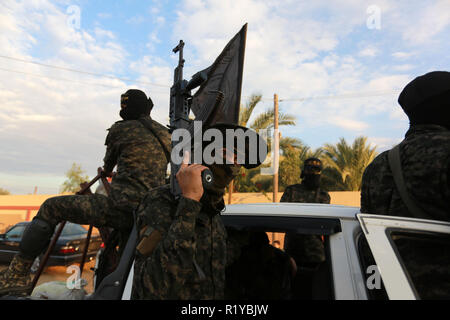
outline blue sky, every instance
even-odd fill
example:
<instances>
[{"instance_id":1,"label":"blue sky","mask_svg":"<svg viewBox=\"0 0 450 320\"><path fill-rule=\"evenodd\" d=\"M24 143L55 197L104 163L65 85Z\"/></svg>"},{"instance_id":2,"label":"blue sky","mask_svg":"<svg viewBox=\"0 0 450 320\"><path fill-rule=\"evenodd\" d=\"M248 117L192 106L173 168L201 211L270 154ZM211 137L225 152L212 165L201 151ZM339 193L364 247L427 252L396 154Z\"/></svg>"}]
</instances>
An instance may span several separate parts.
<instances>
[{"instance_id":1,"label":"blue sky","mask_svg":"<svg viewBox=\"0 0 450 320\"><path fill-rule=\"evenodd\" d=\"M79 163L90 176L94 176L97 167L102 165L106 128L119 119L119 95L130 88L140 88L150 95L155 103L153 117L166 125L168 118L169 89L178 57L170 51L182 38L185 42L185 77L189 78L193 73L210 65L226 44L247 21L248 27L242 102L253 93L262 93L263 99L255 111L255 115L273 106L273 94L279 94L281 111L297 116L297 126L281 128L282 135L296 137L313 148L335 143L343 136L349 143L362 134L382 152L402 140L409 122L396 101L403 86L417 76L433 70L450 70L450 4L449 0L431 1L366 1L346 0L324 1L189 0L177 1L56 1L40 0L26 1L4 0L0 4L0 41L2 48L0 63L0 186L14 193L31 193L37 185L39 193L57 193L67 171L73 162ZM99 74L95 76L52 68L22 61L29 61Z\"/></svg>"}]
</instances>

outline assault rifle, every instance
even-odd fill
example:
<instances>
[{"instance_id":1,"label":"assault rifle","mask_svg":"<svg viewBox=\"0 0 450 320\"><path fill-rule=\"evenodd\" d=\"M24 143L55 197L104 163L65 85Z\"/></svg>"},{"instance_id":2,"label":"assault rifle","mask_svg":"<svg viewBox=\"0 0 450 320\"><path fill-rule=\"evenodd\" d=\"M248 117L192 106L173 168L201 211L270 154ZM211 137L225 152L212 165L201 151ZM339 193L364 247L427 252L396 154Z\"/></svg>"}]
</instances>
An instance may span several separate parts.
<instances>
[{"instance_id":1,"label":"assault rifle","mask_svg":"<svg viewBox=\"0 0 450 320\"><path fill-rule=\"evenodd\" d=\"M170 109L169 113L170 123L169 128L170 133L178 129L184 129L189 130L192 126L192 120L189 119L189 114L191 109L192 99L191 91L207 80L207 73L208 69L196 73L189 82L183 79L183 72L184 62L183 53L184 43L181 39L179 43L172 51L175 53L179 53L179 60L174 72L174 82L170 90ZM170 179L171 191L175 197L179 197L181 194L181 190L176 179L176 174L180 168L181 164L176 164L171 160L171 175ZM202 183L205 190L207 190L213 183L213 177L212 173L208 168L202 172ZM178 143L189 143L189 141L176 141L172 140L172 150L176 150L175 147Z\"/></svg>"},{"instance_id":2,"label":"assault rifle","mask_svg":"<svg viewBox=\"0 0 450 320\"><path fill-rule=\"evenodd\" d=\"M200 120L204 126L211 126L219 123L238 124L239 116L241 89L247 25L246 23L239 32L233 37L210 67L196 73L189 82L183 79L183 70L184 64L183 53L184 43L181 39L179 43L172 51L179 54L179 61L174 73L174 82L170 92L170 123L169 127L172 134L175 129L187 129L191 135L191 141L172 141L172 151L185 149L175 147L180 143L184 144L193 143L193 136L199 133L195 129L189 117L191 109L195 116L195 120ZM181 165L171 161L171 191L176 198L182 193L176 180L176 175ZM210 170L203 170L202 175L203 188L207 190L213 183L213 176ZM200 87L193 97L191 94L191 90ZM195 157L191 151L191 161ZM185 155L177 155L182 157Z\"/></svg>"}]
</instances>

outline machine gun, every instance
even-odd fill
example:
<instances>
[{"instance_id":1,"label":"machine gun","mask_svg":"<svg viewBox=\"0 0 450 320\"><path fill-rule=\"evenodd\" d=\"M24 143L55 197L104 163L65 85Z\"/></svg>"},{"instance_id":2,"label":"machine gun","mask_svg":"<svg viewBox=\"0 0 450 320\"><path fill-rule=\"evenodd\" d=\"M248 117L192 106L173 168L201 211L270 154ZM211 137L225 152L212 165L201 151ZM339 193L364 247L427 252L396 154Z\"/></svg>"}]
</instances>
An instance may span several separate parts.
<instances>
[{"instance_id":1,"label":"machine gun","mask_svg":"<svg viewBox=\"0 0 450 320\"><path fill-rule=\"evenodd\" d=\"M174 72L174 82L170 90L170 109L169 113L170 121L169 129L170 133L178 129L184 129L189 130L192 126L192 120L189 119L189 114L191 109L192 99L191 90L199 86L207 80L207 69L195 74L189 82L183 79L183 72L184 62L183 53L184 43L181 39L179 43L172 51L175 53L179 53L179 60ZM175 197L179 197L181 194L181 190L176 179L176 174L180 168L181 164L177 164L171 161L171 175L170 179L171 191ZM202 172L202 183L205 190L211 187L213 183L213 177L212 173L208 168ZM172 141L172 150L176 150L175 147L178 143L187 143L188 141Z\"/></svg>"}]
</instances>

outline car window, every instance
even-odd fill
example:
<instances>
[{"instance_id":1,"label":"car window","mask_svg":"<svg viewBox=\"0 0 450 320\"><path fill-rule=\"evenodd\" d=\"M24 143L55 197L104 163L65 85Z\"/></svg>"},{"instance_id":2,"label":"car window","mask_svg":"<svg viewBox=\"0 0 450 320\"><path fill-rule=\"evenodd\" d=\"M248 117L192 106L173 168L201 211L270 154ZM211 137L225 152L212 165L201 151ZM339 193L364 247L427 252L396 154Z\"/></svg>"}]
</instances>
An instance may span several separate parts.
<instances>
[{"instance_id":1,"label":"car window","mask_svg":"<svg viewBox=\"0 0 450 320\"><path fill-rule=\"evenodd\" d=\"M62 232L62 236L70 236L84 234L88 231L81 226L77 224L71 223L66 223Z\"/></svg>"},{"instance_id":2,"label":"car window","mask_svg":"<svg viewBox=\"0 0 450 320\"><path fill-rule=\"evenodd\" d=\"M290 231L283 232L279 229L245 227L244 229L237 229L227 226L228 239L227 243L226 298L238 300L245 299L255 299L292 300L299 299L303 300L326 299L333 299L329 254L326 251L328 236L302 234Z\"/></svg>"},{"instance_id":3,"label":"car window","mask_svg":"<svg viewBox=\"0 0 450 320\"><path fill-rule=\"evenodd\" d=\"M416 291L416 294L422 299L450 299L450 236L446 234L423 232L390 231L390 235L391 239L405 271Z\"/></svg>"},{"instance_id":4,"label":"car window","mask_svg":"<svg viewBox=\"0 0 450 320\"><path fill-rule=\"evenodd\" d=\"M364 277L366 291L370 300L388 300L388 296L386 291L384 285L383 281L376 265L376 263L369 246L365 236L362 232L357 238L357 245L358 255L361 267L361 272Z\"/></svg>"},{"instance_id":5,"label":"car window","mask_svg":"<svg viewBox=\"0 0 450 320\"><path fill-rule=\"evenodd\" d=\"M8 239L21 238L26 226L24 225L17 225L19 226L15 226L6 233L6 238Z\"/></svg>"}]
</instances>

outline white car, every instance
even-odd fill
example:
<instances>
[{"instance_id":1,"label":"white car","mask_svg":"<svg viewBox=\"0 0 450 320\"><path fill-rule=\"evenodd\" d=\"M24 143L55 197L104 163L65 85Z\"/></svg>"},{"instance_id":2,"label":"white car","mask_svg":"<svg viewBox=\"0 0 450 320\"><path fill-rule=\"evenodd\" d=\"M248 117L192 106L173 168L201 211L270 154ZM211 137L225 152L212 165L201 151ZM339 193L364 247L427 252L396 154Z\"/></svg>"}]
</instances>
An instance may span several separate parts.
<instances>
[{"instance_id":1,"label":"white car","mask_svg":"<svg viewBox=\"0 0 450 320\"><path fill-rule=\"evenodd\" d=\"M318 204L282 203L265 203L263 204L240 204L228 205L222 215L223 221L228 230L275 232L282 236L286 233L314 234L323 236L326 259L318 267L308 271L304 279L308 279L302 288L302 299L368 300L373 299L415 299L426 298L437 299L450 297L438 295L447 291L431 290L435 286L445 285L449 288L449 278L438 278L448 275L430 271L429 274L417 274L417 267L410 268L408 253L403 252L397 247L400 242L416 247L426 248L431 260L440 255L435 252L450 253L450 223L438 221L389 216L362 214L358 207ZM133 269L130 262L123 267L127 270L126 277L112 279L101 284L94 295L96 299L120 298L127 300L131 295ZM429 280L426 287L415 281L425 276ZM120 289L114 296L107 293L115 287ZM303 270L300 265L296 277L300 277Z\"/></svg>"}]
</instances>

